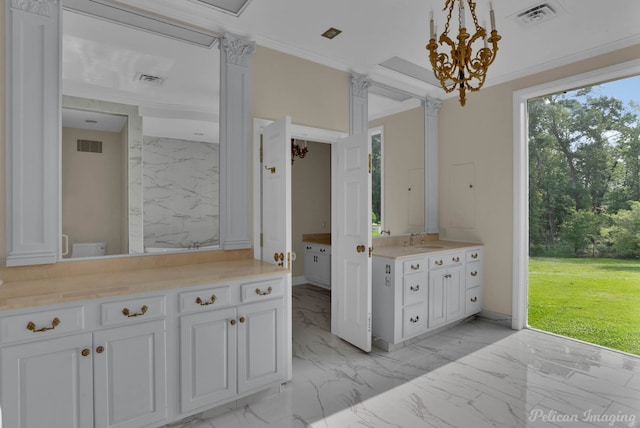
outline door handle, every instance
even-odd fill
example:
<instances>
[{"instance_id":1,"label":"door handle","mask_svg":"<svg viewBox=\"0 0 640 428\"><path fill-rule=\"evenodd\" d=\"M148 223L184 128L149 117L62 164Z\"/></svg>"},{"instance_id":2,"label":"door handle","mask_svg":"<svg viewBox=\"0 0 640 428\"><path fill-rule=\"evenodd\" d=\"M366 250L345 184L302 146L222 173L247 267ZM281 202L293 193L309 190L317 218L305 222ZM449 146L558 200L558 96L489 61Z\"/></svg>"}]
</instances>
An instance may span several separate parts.
<instances>
[{"instance_id":1,"label":"door handle","mask_svg":"<svg viewBox=\"0 0 640 428\"><path fill-rule=\"evenodd\" d=\"M356 247L356 251L359 253L361 253L365 252L366 247L363 245L359 245Z\"/></svg>"}]
</instances>

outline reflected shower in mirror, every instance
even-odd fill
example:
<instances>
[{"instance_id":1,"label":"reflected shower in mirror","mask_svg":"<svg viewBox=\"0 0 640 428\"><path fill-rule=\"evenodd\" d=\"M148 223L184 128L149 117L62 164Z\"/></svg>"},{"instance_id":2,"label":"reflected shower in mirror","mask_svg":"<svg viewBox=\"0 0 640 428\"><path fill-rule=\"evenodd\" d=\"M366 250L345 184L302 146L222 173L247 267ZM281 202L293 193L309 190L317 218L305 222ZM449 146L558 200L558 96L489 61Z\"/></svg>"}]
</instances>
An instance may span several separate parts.
<instances>
[{"instance_id":1,"label":"reflected shower in mirror","mask_svg":"<svg viewBox=\"0 0 640 428\"><path fill-rule=\"evenodd\" d=\"M219 52L216 46L200 46L71 10L65 9L63 13L62 74L63 109L62 154L62 233L68 237L68 254L62 257L73 257L197 250L217 248L219 244Z\"/></svg>"}]
</instances>

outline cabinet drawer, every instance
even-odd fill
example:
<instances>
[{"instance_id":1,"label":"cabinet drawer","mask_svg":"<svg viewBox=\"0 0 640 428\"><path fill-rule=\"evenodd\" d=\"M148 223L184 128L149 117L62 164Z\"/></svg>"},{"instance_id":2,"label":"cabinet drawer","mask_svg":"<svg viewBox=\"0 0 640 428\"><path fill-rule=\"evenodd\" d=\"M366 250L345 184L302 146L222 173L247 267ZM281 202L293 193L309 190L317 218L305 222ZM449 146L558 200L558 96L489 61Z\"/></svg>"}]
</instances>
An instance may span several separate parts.
<instances>
[{"instance_id":1,"label":"cabinet drawer","mask_svg":"<svg viewBox=\"0 0 640 428\"><path fill-rule=\"evenodd\" d=\"M403 308L403 337L408 338L421 333L427 329L427 306L425 302Z\"/></svg>"},{"instance_id":2,"label":"cabinet drawer","mask_svg":"<svg viewBox=\"0 0 640 428\"><path fill-rule=\"evenodd\" d=\"M67 333L81 331L85 328L85 315L83 306L64 308L33 313L16 315L0 319L0 342L4 344L19 341L40 339L48 337L58 336Z\"/></svg>"},{"instance_id":3,"label":"cabinet drawer","mask_svg":"<svg viewBox=\"0 0 640 428\"><path fill-rule=\"evenodd\" d=\"M482 281L482 263L478 261L479 262L472 262L466 264L466 275L465 280L466 288L469 289L481 285Z\"/></svg>"},{"instance_id":4,"label":"cabinet drawer","mask_svg":"<svg viewBox=\"0 0 640 428\"><path fill-rule=\"evenodd\" d=\"M179 301L180 307L180 311L184 312L187 311L203 310L208 309L215 309L230 305L230 290L228 286L204 289L190 292L180 293Z\"/></svg>"},{"instance_id":5,"label":"cabinet drawer","mask_svg":"<svg viewBox=\"0 0 640 428\"><path fill-rule=\"evenodd\" d=\"M482 249L478 248L479 249L467 250L466 253L466 262L470 262L483 260L482 259Z\"/></svg>"},{"instance_id":6,"label":"cabinet drawer","mask_svg":"<svg viewBox=\"0 0 640 428\"><path fill-rule=\"evenodd\" d=\"M419 258L407 260L403 262L403 273L406 274L422 272L426 270L427 266L427 262L426 258Z\"/></svg>"},{"instance_id":7,"label":"cabinet drawer","mask_svg":"<svg viewBox=\"0 0 640 428\"><path fill-rule=\"evenodd\" d=\"M101 321L102 325L113 325L130 323L144 321L155 318L164 317L166 314L165 296L151 296L149 297L122 300L115 302L105 303L101 305Z\"/></svg>"},{"instance_id":8,"label":"cabinet drawer","mask_svg":"<svg viewBox=\"0 0 640 428\"><path fill-rule=\"evenodd\" d=\"M449 266L460 265L464 260L465 256L463 252L458 252L454 253L446 253L444 254L431 256L429 259L429 269L437 269L442 267Z\"/></svg>"},{"instance_id":9,"label":"cabinet drawer","mask_svg":"<svg viewBox=\"0 0 640 428\"><path fill-rule=\"evenodd\" d=\"M261 281L245 284L241 286L241 298L242 302L251 302L265 300L269 298L278 297L282 296L284 292L284 281L281 279L272 279L274 280Z\"/></svg>"},{"instance_id":10,"label":"cabinet drawer","mask_svg":"<svg viewBox=\"0 0 640 428\"><path fill-rule=\"evenodd\" d=\"M403 279L403 305L405 306L415 304L421 302L426 302L428 282L426 272L417 273L409 275L405 275Z\"/></svg>"},{"instance_id":11,"label":"cabinet drawer","mask_svg":"<svg viewBox=\"0 0 640 428\"><path fill-rule=\"evenodd\" d=\"M469 315L477 313L481 311L482 302L481 287L479 286L466 290L465 309L465 315Z\"/></svg>"},{"instance_id":12,"label":"cabinet drawer","mask_svg":"<svg viewBox=\"0 0 640 428\"><path fill-rule=\"evenodd\" d=\"M318 252L324 254L331 254L331 246L329 245L320 244L308 242L303 242L304 247L305 251Z\"/></svg>"}]
</instances>

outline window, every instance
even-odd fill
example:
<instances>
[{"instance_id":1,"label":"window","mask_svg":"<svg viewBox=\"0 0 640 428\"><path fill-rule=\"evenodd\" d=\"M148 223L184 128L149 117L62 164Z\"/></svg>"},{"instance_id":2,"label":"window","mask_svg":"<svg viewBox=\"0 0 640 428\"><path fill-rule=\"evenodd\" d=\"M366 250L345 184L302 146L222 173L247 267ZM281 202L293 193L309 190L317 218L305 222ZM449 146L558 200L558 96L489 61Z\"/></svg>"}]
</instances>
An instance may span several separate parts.
<instances>
[{"instance_id":1,"label":"window","mask_svg":"<svg viewBox=\"0 0 640 428\"><path fill-rule=\"evenodd\" d=\"M372 236L378 236L384 228L383 217L384 212L383 207L383 195L384 191L383 182L383 164L382 160L383 156L383 127L379 127L369 130L369 136L371 144L372 160Z\"/></svg>"}]
</instances>

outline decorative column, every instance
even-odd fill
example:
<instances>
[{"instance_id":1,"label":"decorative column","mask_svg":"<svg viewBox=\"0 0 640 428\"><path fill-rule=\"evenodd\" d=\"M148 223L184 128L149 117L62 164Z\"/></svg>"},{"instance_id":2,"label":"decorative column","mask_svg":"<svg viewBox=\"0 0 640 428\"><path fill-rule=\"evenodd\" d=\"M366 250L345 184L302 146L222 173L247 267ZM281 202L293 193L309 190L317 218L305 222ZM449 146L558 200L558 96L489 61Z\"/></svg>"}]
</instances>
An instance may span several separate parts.
<instances>
[{"instance_id":1,"label":"decorative column","mask_svg":"<svg viewBox=\"0 0 640 428\"><path fill-rule=\"evenodd\" d=\"M371 86L371 80L365 76L352 73L350 79L350 135L353 135L368 132L368 87Z\"/></svg>"},{"instance_id":2,"label":"decorative column","mask_svg":"<svg viewBox=\"0 0 640 428\"><path fill-rule=\"evenodd\" d=\"M424 197L425 232L431 234L439 233L438 218L438 112L443 102L439 99L428 97L421 102L424 110L424 119L425 157L424 161L425 171L424 175L425 179L425 199Z\"/></svg>"},{"instance_id":3,"label":"decorative column","mask_svg":"<svg viewBox=\"0 0 640 428\"><path fill-rule=\"evenodd\" d=\"M60 99L59 76L60 38L60 5L58 0L7 0L5 37L7 44L6 118L7 132L6 154L7 206L6 220L7 240L7 266L55 263L59 256L60 219L59 214L59 141Z\"/></svg>"},{"instance_id":4,"label":"decorative column","mask_svg":"<svg viewBox=\"0 0 640 428\"><path fill-rule=\"evenodd\" d=\"M250 61L255 49L255 43L226 33L220 43L221 54L220 59L221 69L220 94L220 244L223 249L239 249L252 247L252 217L251 206L252 201L251 160L252 155L251 144Z\"/></svg>"}]
</instances>

